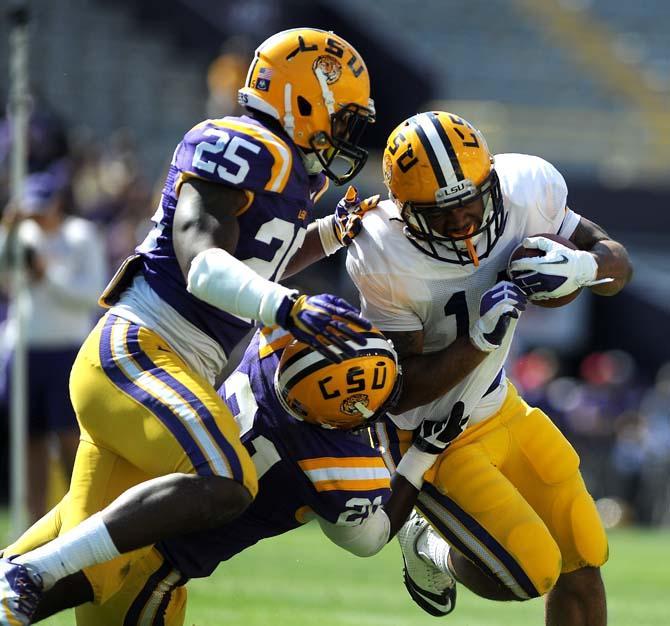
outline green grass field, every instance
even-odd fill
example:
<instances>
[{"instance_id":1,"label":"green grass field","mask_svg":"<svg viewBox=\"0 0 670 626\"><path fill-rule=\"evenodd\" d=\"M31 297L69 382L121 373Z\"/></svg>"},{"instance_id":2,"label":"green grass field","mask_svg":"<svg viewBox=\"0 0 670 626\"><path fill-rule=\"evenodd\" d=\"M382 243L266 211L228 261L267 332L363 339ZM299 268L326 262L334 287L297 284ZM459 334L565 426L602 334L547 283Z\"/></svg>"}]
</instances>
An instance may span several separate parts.
<instances>
[{"instance_id":1,"label":"green grass field","mask_svg":"<svg viewBox=\"0 0 670 626\"><path fill-rule=\"evenodd\" d=\"M360 559L349 555L331 544L321 535L318 526L310 525L297 531L254 547L221 567L211 579L190 582L186 626L375 626L428 625L437 623L436 619L424 614L410 599L401 581L401 558L396 542L392 543L379 555L370 559ZM608 592L610 626L667 626L670 622L670 531L617 530L610 534L610 560L603 570ZM522 626L543 624L542 600L510 604L495 603L478 598L460 587L456 611L444 621L460 626ZM73 615L66 613L44 622L50 626L63 626L75 623ZM0 518L0 536L4 535L5 515Z\"/></svg>"}]
</instances>

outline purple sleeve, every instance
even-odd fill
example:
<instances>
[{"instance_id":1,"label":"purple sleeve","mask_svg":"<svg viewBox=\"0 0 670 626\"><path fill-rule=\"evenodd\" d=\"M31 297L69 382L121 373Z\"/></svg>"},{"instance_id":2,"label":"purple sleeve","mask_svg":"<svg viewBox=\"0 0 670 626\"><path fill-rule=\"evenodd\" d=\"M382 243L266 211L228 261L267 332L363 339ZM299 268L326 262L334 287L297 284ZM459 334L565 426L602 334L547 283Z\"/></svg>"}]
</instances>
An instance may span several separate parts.
<instances>
[{"instance_id":1,"label":"purple sleeve","mask_svg":"<svg viewBox=\"0 0 670 626\"><path fill-rule=\"evenodd\" d=\"M313 456L299 460L298 465L310 482L311 492L309 505L315 513L330 522L351 525L360 524L390 497L390 475L381 457L376 450L370 446L367 434L355 435L337 431L324 431L313 438L311 449ZM324 445L319 445L317 438L322 438Z\"/></svg>"}]
</instances>

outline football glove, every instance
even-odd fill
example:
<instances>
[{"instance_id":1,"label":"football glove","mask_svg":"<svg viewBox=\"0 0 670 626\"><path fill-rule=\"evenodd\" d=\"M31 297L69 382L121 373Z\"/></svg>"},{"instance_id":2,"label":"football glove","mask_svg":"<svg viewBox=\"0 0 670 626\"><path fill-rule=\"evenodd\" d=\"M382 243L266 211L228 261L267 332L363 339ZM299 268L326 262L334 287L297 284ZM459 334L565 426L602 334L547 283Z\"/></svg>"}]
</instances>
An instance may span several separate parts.
<instances>
[{"instance_id":1,"label":"football glove","mask_svg":"<svg viewBox=\"0 0 670 626\"><path fill-rule=\"evenodd\" d=\"M365 345L366 339L362 334L352 329L350 324L354 324L364 330L371 330L372 324L361 316L358 310L341 298L328 294L311 296L291 294L285 297L276 314L277 323L292 334L298 340L309 345L331 361L338 363L343 360L341 354L332 347L337 348L347 356L356 356L356 351L347 343L348 339L359 345Z\"/></svg>"},{"instance_id":2,"label":"football glove","mask_svg":"<svg viewBox=\"0 0 670 626\"><path fill-rule=\"evenodd\" d=\"M507 332L511 319L517 319L526 307L526 297L521 289L511 281L500 281L483 294L480 303L480 317L470 328L470 341L479 350L485 352L491 352L500 347Z\"/></svg>"},{"instance_id":3,"label":"football glove","mask_svg":"<svg viewBox=\"0 0 670 626\"><path fill-rule=\"evenodd\" d=\"M469 416L464 415L464 403L459 401L454 406L450 416L441 421L431 421L424 419L415 432L415 438L412 445L420 450L429 454L438 455L442 453L452 441L458 437L463 431L468 420Z\"/></svg>"},{"instance_id":4,"label":"football glove","mask_svg":"<svg viewBox=\"0 0 670 626\"><path fill-rule=\"evenodd\" d=\"M526 248L537 249L545 252L544 256L522 258L511 262L508 271L511 278L526 294L536 300L558 298L569 294L580 288L611 282L612 278L597 279L598 266L595 257L589 251L573 250L546 237L528 237L521 244Z\"/></svg>"},{"instance_id":5,"label":"football glove","mask_svg":"<svg viewBox=\"0 0 670 626\"><path fill-rule=\"evenodd\" d=\"M355 187L349 186L345 195L336 206L333 218L333 225L335 232L335 236L342 246L348 247L353 240L360 232L362 228L362 216L368 211L375 208L378 204L380 199L380 195L376 195L366 199L361 200Z\"/></svg>"}]
</instances>

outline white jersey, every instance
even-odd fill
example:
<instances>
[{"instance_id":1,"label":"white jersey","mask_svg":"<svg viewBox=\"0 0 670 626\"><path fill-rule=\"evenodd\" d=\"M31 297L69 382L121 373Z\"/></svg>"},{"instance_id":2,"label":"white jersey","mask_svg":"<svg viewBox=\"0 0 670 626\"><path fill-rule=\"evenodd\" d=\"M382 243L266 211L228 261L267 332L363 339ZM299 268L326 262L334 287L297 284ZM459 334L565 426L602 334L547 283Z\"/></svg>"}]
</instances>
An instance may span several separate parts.
<instances>
[{"instance_id":1,"label":"white jersey","mask_svg":"<svg viewBox=\"0 0 670 626\"><path fill-rule=\"evenodd\" d=\"M464 266L435 259L419 250L407 239L397 206L391 201L382 201L376 209L365 214L362 231L348 248L347 269L360 294L363 315L384 332L424 330L424 354L447 348L459 336L468 334L470 326L479 315L481 295L499 281L505 279L509 256L525 237L542 233L557 233L566 238L573 233L581 217L566 207L567 187L561 174L550 164L539 157L517 154L502 154L495 157L495 167L499 178L507 220L503 233L487 257L481 258L478 269L471 264ZM517 321L512 319L512 326L500 348L491 353L476 369L448 393L427 405L391 417L399 428L414 429L424 418L440 420L448 416L457 402L462 402L471 424L493 414L503 403L507 385L503 369ZM485 237L480 237L476 245L479 255L485 252Z\"/></svg>"},{"instance_id":2,"label":"white jersey","mask_svg":"<svg viewBox=\"0 0 670 626\"><path fill-rule=\"evenodd\" d=\"M38 282L30 281L26 293L26 342L31 348L48 349L64 349L77 348L87 336L100 312L97 306L97 299L107 279L107 269L105 255L105 242L94 223L76 216L67 216L56 232L44 232L35 221L27 219L20 224L18 232L23 245L35 251L44 261L46 270L43 279ZM6 332L9 345L13 345L15 339L14 314L10 313Z\"/></svg>"}]
</instances>

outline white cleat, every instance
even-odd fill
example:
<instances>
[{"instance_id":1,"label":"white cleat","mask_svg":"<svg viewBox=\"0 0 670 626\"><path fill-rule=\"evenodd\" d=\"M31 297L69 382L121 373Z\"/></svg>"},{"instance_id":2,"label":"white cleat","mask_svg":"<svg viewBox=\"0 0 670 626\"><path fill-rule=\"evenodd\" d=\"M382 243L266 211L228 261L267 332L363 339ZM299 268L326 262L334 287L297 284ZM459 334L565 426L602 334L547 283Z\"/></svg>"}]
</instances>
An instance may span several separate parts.
<instances>
[{"instance_id":1,"label":"white cleat","mask_svg":"<svg viewBox=\"0 0 670 626\"><path fill-rule=\"evenodd\" d=\"M456 581L450 573L437 565L428 554L419 548L420 541L425 533L433 533L438 541L443 541L435 532L424 518L414 511L397 534L404 560L404 583L411 597L425 612L437 617L445 616L454 610L456 601Z\"/></svg>"},{"instance_id":2,"label":"white cleat","mask_svg":"<svg viewBox=\"0 0 670 626\"><path fill-rule=\"evenodd\" d=\"M0 562L0 626L25 626L32 623L32 619L42 594L42 582L39 575L31 571L25 566L3 558Z\"/></svg>"}]
</instances>

